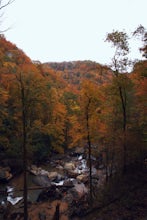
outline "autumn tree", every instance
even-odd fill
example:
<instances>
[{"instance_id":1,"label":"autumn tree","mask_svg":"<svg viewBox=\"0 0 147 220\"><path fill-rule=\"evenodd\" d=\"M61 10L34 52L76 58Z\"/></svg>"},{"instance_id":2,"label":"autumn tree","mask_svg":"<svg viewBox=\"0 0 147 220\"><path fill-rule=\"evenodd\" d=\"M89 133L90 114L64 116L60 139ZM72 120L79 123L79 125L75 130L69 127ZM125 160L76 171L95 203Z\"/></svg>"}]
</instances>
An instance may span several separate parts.
<instances>
[{"instance_id":1,"label":"autumn tree","mask_svg":"<svg viewBox=\"0 0 147 220\"><path fill-rule=\"evenodd\" d=\"M83 144L81 140L80 124L79 121L80 109L78 97L77 93L72 88L72 92L70 88L66 88L63 93L62 100L62 101L64 104L66 109L65 122L64 132L65 136L65 141L64 145L65 149L66 150L73 147L78 146L83 146Z\"/></svg>"},{"instance_id":2,"label":"autumn tree","mask_svg":"<svg viewBox=\"0 0 147 220\"><path fill-rule=\"evenodd\" d=\"M128 36L125 32L113 31L112 33L108 33L106 39L106 41L111 43L115 49L114 56L113 55L111 66L113 70L114 74L114 79L115 83L119 96L119 97L121 104L122 123L123 139L123 169L124 173L126 171L127 159L127 151L126 140L127 120L127 99L128 99L126 87L127 78L126 77L125 82L123 78L125 78L124 77L123 73L126 72L129 65L129 61L127 56L129 52L128 37Z\"/></svg>"},{"instance_id":3,"label":"autumn tree","mask_svg":"<svg viewBox=\"0 0 147 220\"><path fill-rule=\"evenodd\" d=\"M22 145L19 151L22 152L23 158L24 180L24 219L26 220L28 219L27 202L27 176L28 160L30 153L31 150L29 148L32 142L34 126L34 121L38 119L39 117L39 108L41 104L40 104L42 100L43 94L42 95L43 85L40 83L42 82L42 78L32 65L28 63L23 63L18 68L17 72L13 77L13 78L10 83L9 88L10 93L9 102L9 108L11 102L11 109L15 109L9 113L12 114L15 121L15 124L17 124L17 130L18 134L14 137L21 137L20 142Z\"/></svg>"},{"instance_id":4,"label":"autumn tree","mask_svg":"<svg viewBox=\"0 0 147 220\"><path fill-rule=\"evenodd\" d=\"M135 38L140 38L142 42L143 46L142 44L142 47L140 47L140 52L141 52L143 57L147 58L147 31L144 26L140 25L139 25L133 33L133 36L137 37Z\"/></svg>"},{"instance_id":5,"label":"autumn tree","mask_svg":"<svg viewBox=\"0 0 147 220\"><path fill-rule=\"evenodd\" d=\"M125 139L126 145L127 147L126 151L127 156L126 161L127 165L131 157L128 156L129 147L127 142L129 133L128 131L131 127L132 113L134 107L133 99L134 101L134 95L133 84L131 80L128 75L129 74L122 74L118 77L120 78L116 77L113 78L111 83L104 87L103 90L105 98L105 102L103 104L103 121L106 125L106 129L107 131L105 136L103 145L105 154L106 174L108 180L108 173L111 177L113 173L113 171L115 171L119 172L122 167L123 162L124 164L124 158L121 156L124 154L124 150L122 146L124 143L124 133L123 126L124 120L122 112L122 105L120 97L120 93L118 87L118 83L126 94L126 101L125 105L126 115L126 126L125 130L126 134Z\"/></svg>"},{"instance_id":6,"label":"autumn tree","mask_svg":"<svg viewBox=\"0 0 147 220\"><path fill-rule=\"evenodd\" d=\"M47 101L46 115L47 115L45 126L45 128L47 132L51 139L51 146L52 150L58 152L63 153L64 151L64 146L65 138L64 134L65 120L66 110L64 104L59 100L63 98L62 97L58 90L55 88L49 88L48 92L46 93L48 94Z\"/></svg>"},{"instance_id":7,"label":"autumn tree","mask_svg":"<svg viewBox=\"0 0 147 220\"><path fill-rule=\"evenodd\" d=\"M0 47L0 103L1 101L0 113L1 117L0 118L0 126L1 134L3 134L7 131L4 131L4 125L3 127L4 117L6 120L6 97L8 97L7 95L7 91L5 91L5 89L3 87L1 79L1 75L2 59L1 61L2 57L2 52ZM3 14L3 9L5 8L13 2L13 0L3 1L5 0L0 0L0 25L1 27L2 19L1 21ZM3 147L4 147L3 144L6 146L8 146L8 140L5 136L1 135L0 139L2 140L0 141L2 149L4 150ZM1 34L6 30L2 30L0 26L0 38L4 36L1 36Z\"/></svg>"},{"instance_id":8,"label":"autumn tree","mask_svg":"<svg viewBox=\"0 0 147 220\"><path fill-rule=\"evenodd\" d=\"M7 106L8 94L7 89L6 91L0 83L0 98L1 102L0 107L0 135L1 133L0 138L0 145L1 157L2 155L4 156L9 146L9 139L7 135L8 130L6 126L7 124L7 119L8 115Z\"/></svg>"},{"instance_id":9,"label":"autumn tree","mask_svg":"<svg viewBox=\"0 0 147 220\"><path fill-rule=\"evenodd\" d=\"M24 220L27 220L28 218L28 213L27 202L28 198L27 181L27 177L28 159L27 161L28 153L28 146L27 148L28 140L28 133L29 127L28 127L31 122L30 111L31 109L31 116L33 116L32 111L32 107L35 107L36 103L35 104L36 100L38 103L38 96L40 91L38 89L38 93L37 91L30 91L32 90L31 86L33 85L27 85L31 83L26 79L24 77L23 73L20 72L16 77L19 84L20 94L21 115L22 121L22 141L23 159L24 177L24 190L23 194L24 202ZM31 94L28 93L32 92L31 93ZM38 94L35 93L37 92Z\"/></svg>"},{"instance_id":10,"label":"autumn tree","mask_svg":"<svg viewBox=\"0 0 147 220\"><path fill-rule=\"evenodd\" d=\"M147 105L146 107L147 99L146 95L147 93L147 62L146 60L142 60L142 61L137 62L134 67L133 71L131 75L131 78L134 85L134 94L135 92L134 104L135 106L133 116L133 121L132 125L134 126L135 135L138 139L135 144L137 148L136 150L139 156L138 160L135 162L139 162L141 166L146 153L147 133Z\"/></svg>"},{"instance_id":11,"label":"autumn tree","mask_svg":"<svg viewBox=\"0 0 147 220\"><path fill-rule=\"evenodd\" d=\"M100 104L100 100L99 102L100 96L98 86L98 85L88 80L84 80L81 86L81 94L80 98L81 112L81 117L83 129L82 131L83 133L83 138L85 141L86 145L88 149L88 154L89 174L89 178L90 198L91 203L93 201L93 197L92 178L92 162L91 158L92 154L92 145L97 144L99 139L99 122Z\"/></svg>"},{"instance_id":12,"label":"autumn tree","mask_svg":"<svg viewBox=\"0 0 147 220\"><path fill-rule=\"evenodd\" d=\"M27 186L27 165L28 167L27 158L27 117L26 112L27 114L27 109L25 101L25 89L23 80L22 75L20 72L19 78L17 78L20 84L20 94L21 99L20 100L22 108L22 113L21 111L22 119L22 141L23 157L23 161L24 177L23 197L24 199L24 220L27 220L28 218L28 212L27 199L28 195Z\"/></svg>"}]
</instances>

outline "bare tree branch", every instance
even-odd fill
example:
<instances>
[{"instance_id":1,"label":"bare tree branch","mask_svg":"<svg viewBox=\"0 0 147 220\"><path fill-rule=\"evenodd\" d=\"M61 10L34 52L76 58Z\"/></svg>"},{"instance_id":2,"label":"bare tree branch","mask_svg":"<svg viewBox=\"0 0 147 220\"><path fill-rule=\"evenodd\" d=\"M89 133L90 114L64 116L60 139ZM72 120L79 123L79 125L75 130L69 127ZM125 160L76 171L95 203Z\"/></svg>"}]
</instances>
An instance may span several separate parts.
<instances>
[{"instance_id":1,"label":"bare tree branch","mask_svg":"<svg viewBox=\"0 0 147 220\"><path fill-rule=\"evenodd\" d=\"M16 0L6 0L8 1L4 3L4 0L0 0L0 14L1 12L0 17L1 20L0 21L0 25L1 27L2 19L2 18L4 14L3 9L7 7L7 6L11 4ZM0 30L0 34L1 34L9 30L10 28L11 27L4 29L5 30Z\"/></svg>"},{"instance_id":2,"label":"bare tree branch","mask_svg":"<svg viewBox=\"0 0 147 220\"><path fill-rule=\"evenodd\" d=\"M8 3L2 4L3 0L0 0L0 10L1 10L9 5L13 2L14 2L14 0L10 0L6 2Z\"/></svg>"}]
</instances>

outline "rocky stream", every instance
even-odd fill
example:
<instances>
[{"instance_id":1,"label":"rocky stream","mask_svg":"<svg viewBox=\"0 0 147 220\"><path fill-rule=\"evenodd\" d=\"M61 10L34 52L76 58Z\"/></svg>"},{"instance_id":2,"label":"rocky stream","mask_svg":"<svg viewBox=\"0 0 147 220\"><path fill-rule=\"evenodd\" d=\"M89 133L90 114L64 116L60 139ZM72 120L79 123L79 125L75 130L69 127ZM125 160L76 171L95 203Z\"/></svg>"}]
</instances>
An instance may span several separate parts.
<instances>
[{"instance_id":1,"label":"rocky stream","mask_svg":"<svg viewBox=\"0 0 147 220\"><path fill-rule=\"evenodd\" d=\"M29 219L31 220L54 219L54 215L58 207L60 207L60 220L73 219L78 219L78 216L82 216L87 213L88 205L87 199L89 195L89 170L88 165L87 158L85 154L77 151L72 154L68 155L57 155L50 159L46 164L39 166L34 165L30 164L28 168L28 172L27 176L28 182L28 205ZM6 167L2 166L4 167L0 167L0 176L1 182L0 186L1 196L0 194L1 219L14 219L12 218L14 215L15 219L22 219L21 217L23 213L23 174L21 173L14 176L11 172L11 167ZM92 172L93 184L97 187L101 186L105 180L105 169L99 164L97 159L93 157L92 159L93 161Z\"/></svg>"}]
</instances>

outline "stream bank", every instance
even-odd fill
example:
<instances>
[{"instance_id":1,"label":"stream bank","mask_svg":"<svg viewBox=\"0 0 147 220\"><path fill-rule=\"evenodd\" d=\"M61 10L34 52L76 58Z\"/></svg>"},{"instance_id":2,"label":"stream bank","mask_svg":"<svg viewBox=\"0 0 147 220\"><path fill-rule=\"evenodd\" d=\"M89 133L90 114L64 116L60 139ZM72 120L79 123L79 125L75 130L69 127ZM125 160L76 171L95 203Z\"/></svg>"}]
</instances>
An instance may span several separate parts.
<instances>
[{"instance_id":1,"label":"stream bank","mask_svg":"<svg viewBox=\"0 0 147 220\"><path fill-rule=\"evenodd\" d=\"M58 201L62 208L63 204L67 209L68 216L76 210L80 210L78 204L86 207L87 199L89 191L89 169L87 163L87 159L84 153L74 153L75 154L67 155L60 155L50 159L50 161L44 165L39 167L35 165L30 165L28 168L28 197L29 207L35 206L35 204L39 206L42 203L47 203L54 207L56 203L53 201ZM22 173L9 180L2 186L1 186L4 191L6 191L6 195L0 197L1 206L5 209L5 206L9 207L10 212L15 213L19 210L21 216L23 203L23 175ZM96 184L97 184L100 179L100 171L93 166L92 169L92 174Z\"/></svg>"},{"instance_id":2,"label":"stream bank","mask_svg":"<svg viewBox=\"0 0 147 220\"><path fill-rule=\"evenodd\" d=\"M63 159L61 156L51 160L52 162L40 167L32 165L28 168L28 184L29 188L34 187L38 190L28 190L28 194L29 196L28 201L29 201L28 205L29 217L33 220L39 220L45 216L44 219L49 220L53 219L54 214L58 203L60 207L60 220L77 220L81 219L86 220L90 219L93 220L108 220L108 218L97 218L102 209L104 209L102 204L97 203L91 208L87 202L88 194L89 193L88 178L89 170L87 164L87 160L84 154L71 156ZM126 192L131 189L135 182L142 178L138 176L130 177L131 181L127 182L121 182L119 178L113 182L109 189L105 186L106 189L102 191L99 189L104 185L105 179L105 170L101 164L101 168L96 167L98 166L93 166L92 170L93 182L96 196L94 203L103 197L104 198L111 202L111 197L119 192L122 193ZM11 215L7 212L7 217L2 219L11 219L12 216L20 216L19 220L24 218L20 217L23 215L23 200L21 200L14 205L12 202L22 196L22 192L15 189L22 189L23 185L23 178L22 174L12 179L12 180L7 183L7 190L9 197L5 201L7 205L7 211L8 207ZM120 210L115 219L120 220L125 220L121 216L122 214ZM145 200L143 201L145 207L146 207ZM124 186L127 186L126 189L123 189ZM3 209L5 205L2 200L3 205ZM106 207L110 205L106 203ZM95 161L92 163L96 165ZM105 215L108 217L108 214ZM139 214L136 214L137 217Z\"/></svg>"}]
</instances>

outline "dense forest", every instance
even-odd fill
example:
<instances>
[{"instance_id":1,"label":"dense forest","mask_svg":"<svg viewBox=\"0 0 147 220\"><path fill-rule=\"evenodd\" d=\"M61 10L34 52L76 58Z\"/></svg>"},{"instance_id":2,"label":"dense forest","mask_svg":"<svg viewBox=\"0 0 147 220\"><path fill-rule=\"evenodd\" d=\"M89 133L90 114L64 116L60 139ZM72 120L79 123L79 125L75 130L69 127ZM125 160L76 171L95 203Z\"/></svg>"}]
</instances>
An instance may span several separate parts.
<instances>
[{"instance_id":1,"label":"dense forest","mask_svg":"<svg viewBox=\"0 0 147 220\"><path fill-rule=\"evenodd\" d=\"M57 63L46 63L42 64L39 62L31 61L23 52L10 42L9 43L2 34L0 37L0 46L1 50L0 59L0 94L1 98L0 119L1 136L0 138L1 160L6 157L19 158L22 153L23 120L22 113L25 112L25 122L28 157L30 161L44 161L52 152L64 153L70 148L78 146L85 147L87 143L87 129L88 129L91 144L97 149L97 153L102 152L109 155L109 163L117 163L117 166L123 167L122 155L126 156L125 161L127 165L143 162L144 152L144 145L146 142L146 86L147 64L146 60L136 62L131 73L124 73L116 76L109 67L90 61L81 61ZM123 149L124 133L124 114L120 94L120 87L125 103L125 140L126 150ZM87 120L89 124L87 128Z\"/></svg>"},{"instance_id":2,"label":"dense forest","mask_svg":"<svg viewBox=\"0 0 147 220\"><path fill-rule=\"evenodd\" d=\"M125 32L115 31L107 34L105 41L111 44L115 51L109 66L88 60L65 62L49 62L43 63L31 60L23 51L11 42L7 40L4 34L6 30L0 31L0 218L10 220L14 219L19 220L82 220L145 220L147 216L146 182L147 156L147 40L147 31L141 24L132 34L131 38L136 37L141 39L143 45L138 49L142 55L142 60L129 61L128 56L130 51L129 42L130 37ZM6 4L0 1L0 11L14 1L8 0Z\"/></svg>"}]
</instances>

